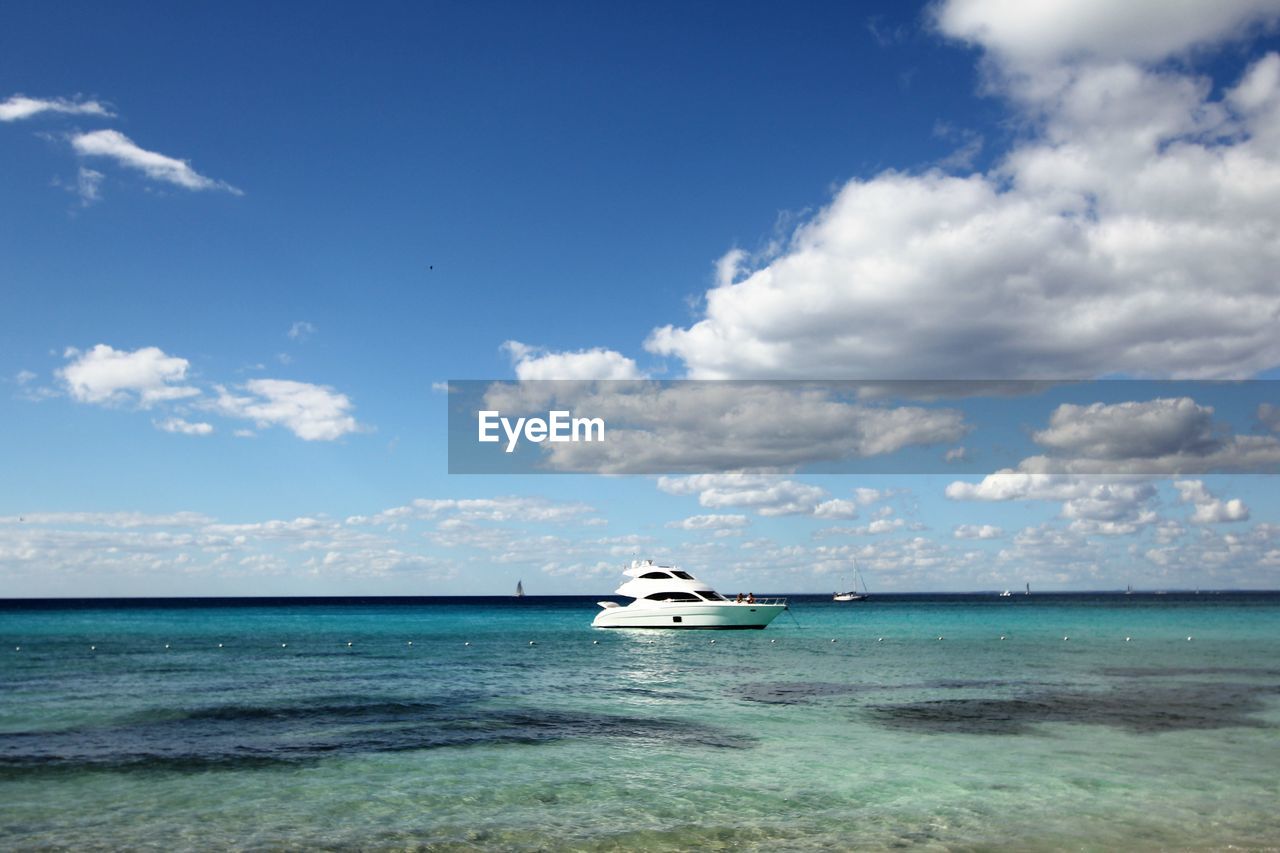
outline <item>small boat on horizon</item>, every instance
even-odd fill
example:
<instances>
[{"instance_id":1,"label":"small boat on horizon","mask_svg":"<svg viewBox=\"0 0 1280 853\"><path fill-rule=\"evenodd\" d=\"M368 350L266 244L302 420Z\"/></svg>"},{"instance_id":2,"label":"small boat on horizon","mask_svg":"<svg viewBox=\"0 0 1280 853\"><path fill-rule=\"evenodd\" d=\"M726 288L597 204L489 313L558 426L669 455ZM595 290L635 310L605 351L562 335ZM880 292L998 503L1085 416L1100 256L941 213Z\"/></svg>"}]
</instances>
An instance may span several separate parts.
<instances>
[{"instance_id":1,"label":"small boat on horizon","mask_svg":"<svg viewBox=\"0 0 1280 853\"><path fill-rule=\"evenodd\" d=\"M522 578L517 583L515 594L515 597L519 598L523 598L525 594L522 583Z\"/></svg>"},{"instance_id":2,"label":"small boat on horizon","mask_svg":"<svg viewBox=\"0 0 1280 853\"><path fill-rule=\"evenodd\" d=\"M756 598L754 594L740 595L734 600L727 599L687 572L672 566L656 565L653 560L635 560L623 573L629 578L614 593L635 599L625 606L613 601L598 601L601 610L592 621L592 627L604 628L763 629L787 607L786 598Z\"/></svg>"},{"instance_id":3,"label":"small boat on horizon","mask_svg":"<svg viewBox=\"0 0 1280 853\"><path fill-rule=\"evenodd\" d=\"M844 592L837 592L833 594L833 601L842 602L849 602L866 600L869 596L869 592L866 587L865 583L855 565L853 583L849 590ZM861 592L857 587L861 584Z\"/></svg>"},{"instance_id":4,"label":"small boat on horizon","mask_svg":"<svg viewBox=\"0 0 1280 853\"><path fill-rule=\"evenodd\" d=\"M1011 597L1012 595L1010 590L1007 589L999 594L999 597Z\"/></svg>"}]
</instances>

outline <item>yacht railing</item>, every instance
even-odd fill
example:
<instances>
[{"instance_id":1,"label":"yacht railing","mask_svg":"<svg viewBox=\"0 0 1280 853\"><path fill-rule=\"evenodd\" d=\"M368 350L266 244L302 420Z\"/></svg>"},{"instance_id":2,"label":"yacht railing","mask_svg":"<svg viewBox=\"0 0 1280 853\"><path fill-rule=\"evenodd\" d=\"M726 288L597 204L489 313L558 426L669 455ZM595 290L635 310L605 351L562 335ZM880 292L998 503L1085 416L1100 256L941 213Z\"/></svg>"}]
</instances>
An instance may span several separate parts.
<instances>
[{"instance_id":1,"label":"yacht railing","mask_svg":"<svg viewBox=\"0 0 1280 853\"><path fill-rule=\"evenodd\" d=\"M750 601L745 598L739 602L735 599L728 599L730 603L745 605L786 605L787 598L783 597L764 598L757 597Z\"/></svg>"}]
</instances>

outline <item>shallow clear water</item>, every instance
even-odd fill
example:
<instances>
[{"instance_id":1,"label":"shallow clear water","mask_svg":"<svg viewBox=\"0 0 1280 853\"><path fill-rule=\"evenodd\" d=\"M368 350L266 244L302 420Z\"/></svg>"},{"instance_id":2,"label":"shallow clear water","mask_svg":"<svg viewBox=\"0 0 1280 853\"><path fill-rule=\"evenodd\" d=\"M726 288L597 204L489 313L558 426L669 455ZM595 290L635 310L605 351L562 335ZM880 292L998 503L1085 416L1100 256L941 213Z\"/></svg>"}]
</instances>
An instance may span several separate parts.
<instances>
[{"instance_id":1,"label":"shallow clear water","mask_svg":"<svg viewBox=\"0 0 1280 853\"><path fill-rule=\"evenodd\" d=\"M1280 847L1280 594L1171 595L885 596L846 605L803 596L765 632L598 631L588 627L596 606L587 599L464 599L361 603L235 602L215 606L0 606L0 848L159 848L700 849L1215 849Z\"/></svg>"}]
</instances>

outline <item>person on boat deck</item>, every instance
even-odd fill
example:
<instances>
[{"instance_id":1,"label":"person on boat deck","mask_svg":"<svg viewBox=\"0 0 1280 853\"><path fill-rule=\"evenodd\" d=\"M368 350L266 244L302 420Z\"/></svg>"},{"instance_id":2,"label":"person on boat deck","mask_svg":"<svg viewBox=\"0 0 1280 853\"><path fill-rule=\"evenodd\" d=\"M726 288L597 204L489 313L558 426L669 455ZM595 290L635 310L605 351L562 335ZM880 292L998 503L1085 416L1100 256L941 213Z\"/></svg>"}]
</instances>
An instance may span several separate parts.
<instances>
[{"instance_id":1,"label":"person on boat deck","mask_svg":"<svg viewBox=\"0 0 1280 853\"><path fill-rule=\"evenodd\" d=\"M744 603L744 596L740 591L735 598L736 603Z\"/></svg>"},{"instance_id":2,"label":"person on boat deck","mask_svg":"<svg viewBox=\"0 0 1280 853\"><path fill-rule=\"evenodd\" d=\"M747 603L755 603L754 593L750 592L749 591L747 599Z\"/></svg>"}]
</instances>

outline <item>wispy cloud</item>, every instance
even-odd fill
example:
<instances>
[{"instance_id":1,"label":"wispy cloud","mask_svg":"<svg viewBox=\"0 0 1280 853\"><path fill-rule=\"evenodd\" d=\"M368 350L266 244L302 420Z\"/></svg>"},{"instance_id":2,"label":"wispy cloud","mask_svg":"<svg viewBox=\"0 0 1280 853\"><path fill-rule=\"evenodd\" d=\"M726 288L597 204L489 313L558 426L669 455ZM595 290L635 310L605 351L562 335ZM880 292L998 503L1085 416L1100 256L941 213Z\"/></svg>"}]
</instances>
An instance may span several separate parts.
<instances>
[{"instance_id":1,"label":"wispy cloud","mask_svg":"<svg viewBox=\"0 0 1280 853\"><path fill-rule=\"evenodd\" d=\"M595 509L584 504L523 496L472 499L426 498L371 516L339 520L320 515L225 522L193 511L158 514L135 512L30 512L0 517L0 563L6 570L6 579L37 593L68 589L118 590L123 577L135 584L163 583L178 572L211 590L225 591L230 583L261 592L264 583L286 583L299 590L356 579L363 589L370 579L390 581L408 573L413 584L451 579L460 568L483 570L496 565L519 565L546 575L585 575L616 570L600 560L601 555L630 555L649 540L638 536L600 537L594 526ZM397 524L375 524L382 515L396 518Z\"/></svg>"},{"instance_id":2,"label":"wispy cloud","mask_svg":"<svg viewBox=\"0 0 1280 853\"><path fill-rule=\"evenodd\" d=\"M101 129L90 131L76 131L65 135L75 153L83 158L89 157L110 159L121 166L141 172L149 179L195 191L210 190L223 191L236 195L244 195L240 189L224 181L213 179L199 173L187 161L143 148L118 130ZM17 94L0 103L0 122L11 123L43 115L115 117L114 113L98 101L63 98L33 98ZM61 179L55 179L54 184L76 193L85 208L100 200L100 187L104 177L103 172L81 166L74 186Z\"/></svg>"},{"instance_id":3,"label":"wispy cloud","mask_svg":"<svg viewBox=\"0 0 1280 853\"><path fill-rule=\"evenodd\" d=\"M243 194L241 190L225 182L209 178L198 173L185 161L142 148L119 131L107 129L72 135L71 142L74 149L80 156L108 158L123 166L140 171L152 180L168 183L192 190L223 190L239 196Z\"/></svg>"},{"instance_id":4,"label":"wispy cloud","mask_svg":"<svg viewBox=\"0 0 1280 853\"><path fill-rule=\"evenodd\" d=\"M750 522L745 515L737 514L706 514L687 517L681 520L668 522L665 527L690 531L737 529L749 526Z\"/></svg>"},{"instance_id":5,"label":"wispy cloud","mask_svg":"<svg viewBox=\"0 0 1280 853\"><path fill-rule=\"evenodd\" d=\"M113 528L168 527L210 524L214 519L201 513L183 511L164 514L154 514L131 511L110 512L43 512L29 513L19 516L0 516L0 525L39 525L70 526L89 525Z\"/></svg>"},{"instance_id":6,"label":"wispy cloud","mask_svg":"<svg viewBox=\"0 0 1280 853\"><path fill-rule=\"evenodd\" d=\"M179 417L171 417L161 421L154 422L157 428L167 432L189 435L211 435L214 431L213 425L205 422L189 422Z\"/></svg>"},{"instance_id":7,"label":"wispy cloud","mask_svg":"<svg viewBox=\"0 0 1280 853\"><path fill-rule=\"evenodd\" d=\"M987 524L978 525L970 524L962 524L955 527L953 531L953 536L958 539L994 539L1003 536L1003 531L1000 527Z\"/></svg>"},{"instance_id":8,"label":"wispy cloud","mask_svg":"<svg viewBox=\"0 0 1280 853\"><path fill-rule=\"evenodd\" d=\"M852 526L841 526L824 528L814 533L815 538L828 538L836 536L875 536L892 533L906 526L907 522L901 518L881 518L873 521L866 525Z\"/></svg>"},{"instance_id":9,"label":"wispy cloud","mask_svg":"<svg viewBox=\"0 0 1280 853\"><path fill-rule=\"evenodd\" d=\"M333 440L362 429L352 414L353 405L348 397L329 387L291 380L269 379L254 379L242 386L243 393L237 393L221 386L217 388L218 396L212 407L223 415L255 421L257 427L283 426L304 440Z\"/></svg>"},{"instance_id":10,"label":"wispy cloud","mask_svg":"<svg viewBox=\"0 0 1280 853\"><path fill-rule=\"evenodd\" d=\"M864 22L867 31L879 47L887 48L903 44L912 36L912 29L904 24L893 24L887 23L882 15L873 15Z\"/></svg>"},{"instance_id":11,"label":"wispy cloud","mask_svg":"<svg viewBox=\"0 0 1280 853\"><path fill-rule=\"evenodd\" d=\"M14 122L34 117L44 113L99 116L109 118L115 115L97 101L84 101L62 98L50 98L46 99L32 98L21 95L14 95L0 104L0 122Z\"/></svg>"},{"instance_id":12,"label":"wispy cloud","mask_svg":"<svg viewBox=\"0 0 1280 853\"><path fill-rule=\"evenodd\" d=\"M100 187L104 177L103 173L83 166L78 170L76 190L82 205L86 207L100 200Z\"/></svg>"},{"instance_id":13,"label":"wispy cloud","mask_svg":"<svg viewBox=\"0 0 1280 853\"><path fill-rule=\"evenodd\" d=\"M287 337L292 340L299 341L304 341L316 332L316 327L311 323L305 320L301 320L293 323L287 333Z\"/></svg>"}]
</instances>

